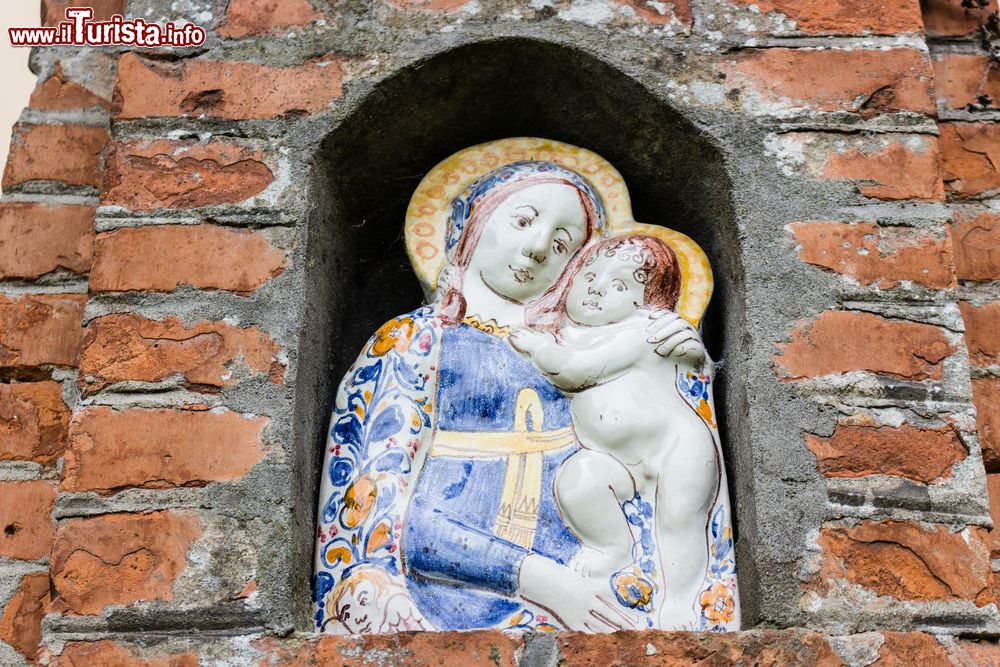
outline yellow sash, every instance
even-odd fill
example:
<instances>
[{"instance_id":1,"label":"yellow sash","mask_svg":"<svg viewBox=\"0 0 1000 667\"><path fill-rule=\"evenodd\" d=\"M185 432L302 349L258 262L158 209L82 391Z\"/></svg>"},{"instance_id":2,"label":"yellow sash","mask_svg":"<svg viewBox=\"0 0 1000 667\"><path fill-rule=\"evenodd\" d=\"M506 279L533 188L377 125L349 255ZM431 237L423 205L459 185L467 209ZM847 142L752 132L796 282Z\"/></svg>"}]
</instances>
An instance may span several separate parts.
<instances>
[{"instance_id":1,"label":"yellow sash","mask_svg":"<svg viewBox=\"0 0 1000 667\"><path fill-rule=\"evenodd\" d=\"M502 493L492 532L497 536L526 548L531 548L537 527L540 502L544 452L558 450L575 443L575 436L571 427L548 431L542 431L544 417L541 399L533 388L522 388L516 397L514 427L512 432L472 432L436 431L429 455L462 458L491 458L506 457L507 461Z\"/></svg>"}]
</instances>

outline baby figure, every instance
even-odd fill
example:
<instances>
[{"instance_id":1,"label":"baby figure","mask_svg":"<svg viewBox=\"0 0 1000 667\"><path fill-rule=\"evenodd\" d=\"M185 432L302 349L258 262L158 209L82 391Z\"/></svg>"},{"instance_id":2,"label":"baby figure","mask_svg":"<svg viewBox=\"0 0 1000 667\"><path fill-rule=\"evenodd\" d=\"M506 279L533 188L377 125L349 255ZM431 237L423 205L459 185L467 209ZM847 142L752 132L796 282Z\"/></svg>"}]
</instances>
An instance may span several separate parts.
<instances>
[{"instance_id":1,"label":"baby figure","mask_svg":"<svg viewBox=\"0 0 1000 667\"><path fill-rule=\"evenodd\" d=\"M535 328L512 331L509 342L570 398L573 426L583 448L564 462L555 479L555 496L564 520L583 545L570 565L584 576L616 578L629 568L640 578L626 587L632 594L618 593L621 603L656 614L659 629L693 628L700 614L699 597L709 561L706 525L722 479L720 461L712 431L678 391L678 374L701 368L705 361L705 350L694 328L674 312L680 293L680 271L675 253L663 242L653 236L635 235L610 238L595 244L568 268L558 283L530 307L526 321ZM676 318L664 341L655 348L647 342L650 319Z\"/></svg>"}]
</instances>

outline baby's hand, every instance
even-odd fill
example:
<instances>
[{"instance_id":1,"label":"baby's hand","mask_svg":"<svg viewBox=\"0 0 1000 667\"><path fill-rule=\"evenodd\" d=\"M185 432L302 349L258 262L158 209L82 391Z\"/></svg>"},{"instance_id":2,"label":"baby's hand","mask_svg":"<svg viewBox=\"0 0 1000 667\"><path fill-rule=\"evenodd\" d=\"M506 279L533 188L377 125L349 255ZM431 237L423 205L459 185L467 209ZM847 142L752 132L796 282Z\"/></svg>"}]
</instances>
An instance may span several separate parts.
<instances>
[{"instance_id":1,"label":"baby's hand","mask_svg":"<svg viewBox=\"0 0 1000 667\"><path fill-rule=\"evenodd\" d=\"M514 349L524 354L531 356L535 355L551 341L554 342L554 338L549 334L524 328L514 328L509 335L509 342Z\"/></svg>"}]
</instances>

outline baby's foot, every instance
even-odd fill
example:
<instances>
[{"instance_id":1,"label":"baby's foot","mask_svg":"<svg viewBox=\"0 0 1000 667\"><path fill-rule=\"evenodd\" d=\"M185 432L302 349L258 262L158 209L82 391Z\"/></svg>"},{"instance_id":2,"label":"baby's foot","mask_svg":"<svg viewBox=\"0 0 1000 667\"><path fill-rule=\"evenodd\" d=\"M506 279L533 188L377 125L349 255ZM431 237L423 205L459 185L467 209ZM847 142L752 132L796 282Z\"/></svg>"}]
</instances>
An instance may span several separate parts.
<instances>
[{"instance_id":1,"label":"baby's foot","mask_svg":"<svg viewBox=\"0 0 1000 667\"><path fill-rule=\"evenodd\" d=\"M570 567L581 576L587 577L610 576L616 569L614 559L608 554L593 548L584 547L578 553L569 563Z\"/></svg>"}]
</instances>

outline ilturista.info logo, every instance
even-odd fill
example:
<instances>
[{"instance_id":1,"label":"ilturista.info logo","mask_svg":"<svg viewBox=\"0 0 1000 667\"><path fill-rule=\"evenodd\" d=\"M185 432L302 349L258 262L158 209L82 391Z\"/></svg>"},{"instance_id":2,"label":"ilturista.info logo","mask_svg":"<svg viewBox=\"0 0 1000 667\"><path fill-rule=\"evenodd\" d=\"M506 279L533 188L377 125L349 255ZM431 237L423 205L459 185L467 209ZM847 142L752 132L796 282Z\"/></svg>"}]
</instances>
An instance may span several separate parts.
<instances>
[{"instance_id":1,"label":"ilturista.info logo","mask_svg":"<svg viewBox=\"0 0 1000 667\"><path fill-rule=\"evenodd\" d=\"M116 14L106 21L92 21L94 10L88 7L72 7L65 10L66 20L53 27L29 28L8 28L10 41L13 46L128 46L152 48L201 46L206 38L206 31L201 27L188 22L181 24L170 22L163 24L149 23L140 18L128 19Z\"/></svg>"}]
</instances>

